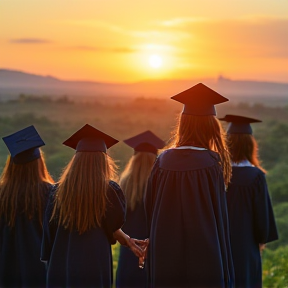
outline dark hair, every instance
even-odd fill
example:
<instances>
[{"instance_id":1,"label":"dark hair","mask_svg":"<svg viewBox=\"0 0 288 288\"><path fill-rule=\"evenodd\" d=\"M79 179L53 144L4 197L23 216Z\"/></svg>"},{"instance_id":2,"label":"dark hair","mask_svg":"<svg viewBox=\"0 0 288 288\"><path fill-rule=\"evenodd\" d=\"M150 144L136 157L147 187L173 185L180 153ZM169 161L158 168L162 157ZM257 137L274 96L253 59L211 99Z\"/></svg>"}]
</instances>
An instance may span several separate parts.
<instances>
[{"instance_id":1,"label":"dark hair","mask_svg":"<svg viewBox=\"0 0 288 288\"><path fill-rule=\"evenodd\" d=\"M231 160L236 163L238 163L244 160L247 160L252 164L260 169L266 174L266 170L261 166L258 154L258 146L256 141L252 134L229 134L228 137L228 144L230 151L231 156Z\"/></svg>"}]
</instances>

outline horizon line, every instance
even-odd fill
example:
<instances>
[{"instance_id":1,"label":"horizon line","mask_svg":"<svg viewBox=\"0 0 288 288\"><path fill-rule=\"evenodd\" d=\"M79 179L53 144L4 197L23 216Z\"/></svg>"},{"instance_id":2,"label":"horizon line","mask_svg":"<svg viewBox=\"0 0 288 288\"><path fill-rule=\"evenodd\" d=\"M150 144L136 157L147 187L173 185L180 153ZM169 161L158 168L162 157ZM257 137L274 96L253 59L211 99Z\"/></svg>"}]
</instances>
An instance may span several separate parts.
<instances>
[{"instance_id":1,"label":"horizon line","mask_svg":"<svg viewBox=\"0 0 288 288\"><path fill-rule=\"evenodd\" d=\"M184 78L158 78L144 79L132 82L118 82L102 81L87 79L67 79L47 74L34 74L36 73L25 71L27 70L8 68L0 67L0 71L8 71L21 73L45 78L52 78L59 81L68 82L79 82L109 84L124 85L135 84L143 82L150 82L173 81L194 81L199 79L204 80L214 81L217 83L218 81L222 79L231 81L235 81L256 82L267 83L284 84L288 84L288 79L287 82L279 82L272 80L268 80L246 79L248 78L240 79L233 79L226 76L224 76L220 73L218 76L214 77L206 77Z\"/></svg>"}]
</instances>

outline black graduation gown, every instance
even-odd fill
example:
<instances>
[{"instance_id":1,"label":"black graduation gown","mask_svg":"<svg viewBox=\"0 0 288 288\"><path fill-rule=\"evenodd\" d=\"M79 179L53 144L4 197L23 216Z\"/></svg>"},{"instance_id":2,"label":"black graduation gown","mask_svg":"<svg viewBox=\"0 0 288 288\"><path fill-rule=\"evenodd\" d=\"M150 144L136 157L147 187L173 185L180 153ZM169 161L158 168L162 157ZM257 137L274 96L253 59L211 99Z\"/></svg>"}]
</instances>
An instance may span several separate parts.
<instances>
[{"instance_id":1,"label":"black graduation gown","mask_svg":"<svg viewBox=\"0 0 288 288\"><path fill-rule=\"evenodd\" d=\"M55 222L49 222L53 207L53 196L49 201L45 215L43 227L43 238L41 256L41 261L48 261L47 282L47 287L111 287L113 279L112 271L112 261L111 244L117 243L113 237L113 233L123 225L125 217L125 198L121 189L115 182L111 181L107 193L107 204L106 215L102 222L102 228L98 227L92 229L80 235L77 231L70 231L61 226L58 227Z\"/></svg>"},{"instance_id":2,"label":"black graduation gown","mask_svg":"<svg viewBox=\"0 0 288 288\"><path fill-rule=\"evenodd\" d=\"M42 227L37 216L29 220L27 216L23 213L18 213L15 222L15 226L12 228L8 226L3 216L0 218L0 287L45 287L46 279L46 272L45 265L40 260L40 255L42 235ZM43 190L43 194L44 212L49 196L49 192L52 188L52 185L47 184L48 188Z\"/></svg>"},{"instance_id":3,"label":"black graduation gown","mask_svg":"<svg viewBox=\"0 0 288 288\"><path fill-rule=\"evenodd\" d=\"M132 251L126 247L120 246L120 251L117 270L116 277L116 288L133 287L147 287L147 278L146 265L144 269L140 269L138 266L138 258L134 255ZM133 211L131 209L127 209L126 217L126 221L122 228L123 231L131 237L139 239L145 239L148 237L146 221L144 206L143 202L138 203Z\"/></svg>"},{"instance_id":4,"label":"black graduation gown","mask_svg":"<svg viewBox=\"0 0 288 288\"><path fill-rule=\"evenodd\" d=\"M189 149L169 149L160 155L155 164L148 183L145 205L150 233L149 260L149 272L151 287L218 287L233 287L234 278L230 247L226 200L226 195L223 176L219 162L219 154L208 150L201 151Z\"/></svg>"},{"instance_id":5,"label":"black graduation gown","mask_svg":"<svg viewBox=\"0 0 288 288\"><path fill-rule=\"evenodd\" d=\"M259 169L255 167L233 167L233 172L231 182L229 185L227 195L227 201L230 225L231 243L233 260L235 272L235 283L237 288L249 288L262 287L262 272L261 257L259 249L259 244L277 240L278 236L271 204L264 173Z\"/></svg>"}]
</instances>

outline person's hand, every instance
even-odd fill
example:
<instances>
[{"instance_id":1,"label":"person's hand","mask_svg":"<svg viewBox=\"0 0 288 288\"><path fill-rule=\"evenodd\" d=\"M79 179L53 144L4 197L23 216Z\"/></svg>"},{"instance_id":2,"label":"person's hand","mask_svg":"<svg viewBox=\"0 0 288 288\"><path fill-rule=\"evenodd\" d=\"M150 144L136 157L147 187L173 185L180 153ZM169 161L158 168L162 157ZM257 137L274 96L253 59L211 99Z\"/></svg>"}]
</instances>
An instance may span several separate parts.
<instances>
[{"instance_id":1,"label":"person's hand","mask_svg":"<svg viewBox=\"0 0 288 288\"><path fill-rule=\"evenodd\" d=\"M138 242L138 244L141 248L143 251L144 252L142 257L139 257L138 267L141 269L143 269L145 264L145 260L147 256L147 252L148 248L147 250L149 244L149 240L148 238L144 240L137 240L142 242Z\"/></svg>"},{"instance_id":2,"label":"person's hand","mask_svg":"<svg viewBox=\"0 0 288 288\"><path fill-rule=\"evenodd\" d=\"M259 249L261 253L266 247L266 244L264 244L260 243L259 245Z\"/></svg>"},{"instance_id":3,"label":"person's hand","mask_svg":"<svg viewBox=\"0 0 288 288\"><path fill-rule=\"evenodd\" d=\"M148 249L147 249L149 245L149 238L144 239L146 240L141 240L141 243L137 244L140 246L144 253L144 259L146 259Z\"/></svg>"},{"instance_id":4,"label":"person's hand","mask_svg":"<svg viewBox=\"0 0 288 288\"><path fill-rule=\"evenodd\" d=\"M113 233L113 237L122 245L127 247L130 248L133 253L139 258L141 257L145 259L146 255L145 251L146 251L149 241L148 239L142 240L135 239L128 237L130 236L126 234L121 230L123 229L118 229Z\"/></svg>"},{"instance_id":5,"label":"person's hand","mask_svg":"<svg viewBox=\"0 0 288 288\"><path fill-rule=\"evenodd\" d=\"M142 248L142 245L144 248L144 240L140 240L132 238L129 238L127 242L127 245L130 249L138 258L143 257L144 257L144 252Z\"/></svg>"},{"instance_id":6,"label":"person's hand","mask_svg":"<svg viewBox=\"0 0 288 288\"><path fill-rule=\"evenodd\" d=\"M118 229L113 233L113 237L122 245L127 247L130 248L133 253L138 257L143 257L144 252L143 251L141 247L140 247L142 244L141 240L130 238L129 235L125 234L122 230L123 229Z\"/></svg>"}]
</instances>

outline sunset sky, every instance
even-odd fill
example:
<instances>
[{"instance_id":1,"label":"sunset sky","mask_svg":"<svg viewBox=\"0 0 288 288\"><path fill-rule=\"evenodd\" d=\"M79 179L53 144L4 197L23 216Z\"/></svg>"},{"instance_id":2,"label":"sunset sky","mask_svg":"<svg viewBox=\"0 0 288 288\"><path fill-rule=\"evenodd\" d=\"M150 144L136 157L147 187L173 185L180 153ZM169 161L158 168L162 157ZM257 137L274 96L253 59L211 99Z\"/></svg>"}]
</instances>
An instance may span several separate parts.
<instances>
[{"instance_id":1,"label":"sunset sky","mask_svg":"<svg viewBox=\"0 0 288 288\"><path fill-rule=\"evenodd\" d=\"M0 68L13 69L43 75L50 75L67 80L87 80L111 82L132 82L150 79L167 79L216 78L220 75L233 79L260 80L282 82L288 82L288 0L109 0L0 0Z\"/></svg>"}]
</instances>

